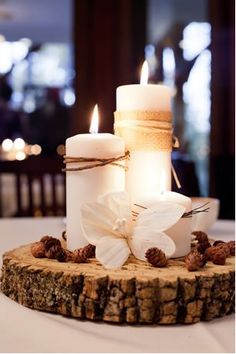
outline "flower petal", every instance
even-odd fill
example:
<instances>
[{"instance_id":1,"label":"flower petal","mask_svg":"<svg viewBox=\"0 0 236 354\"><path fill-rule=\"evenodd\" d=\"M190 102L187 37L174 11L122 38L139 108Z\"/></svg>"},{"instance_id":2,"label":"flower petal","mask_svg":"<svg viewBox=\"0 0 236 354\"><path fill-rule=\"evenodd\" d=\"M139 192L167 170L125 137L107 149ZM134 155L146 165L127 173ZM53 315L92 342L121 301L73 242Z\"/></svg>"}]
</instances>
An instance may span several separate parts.
<instances>
[{"instance_id":1,"label":"flower petal","mask_svg":"<svg viewBox=\"0 0 236 354\"><path fill-rule=\"evenodd\" d=\"M185 211L185 207L181 205L162 201L157 204L141 212L137 218L137 226L145 226L149 228L159 230L157 231L162 231L166 230L175 224L181 217Z\"/></svg>"},{"instance_id":2,"label":"flower petal","mask_svg":"<svg viewBox=\"0 0 236 354\"><path fill-rule=\"evenodd\" d=\"M125 192L115 192L113 193L107 193L103 195L98 197L98 202L103 205L109 208L117 217L118 218L122 219L124 218L128 220L131 219L131 211L129 197L127 193Z\"/></svg>"},{"instance_id":3,"label":"flower petal","mask_svg":"<svg viewBox=\"0 0 236 354\"><path fill-rule=\"evenodd\" d=\"M92 244L96 245L99 239L106 236L111 235L114 237L121 237L118 229L117 228L116 232L114 227L118 221L124 221L128 232L131 226L132 219L131 216L131 210L129 204L129 199L127 193L123 192L118 192L114 193L108 193L104 195L99 196L97 201L85 203L81 206L81 223L83 231L84 237Z\"/></svg>"},{"instance_id":4,"label":"flower petal","mask_svg":"<svg viewBox=\"0 0 236 354\"><path fill-rule=\"evenodd\" d=\"M146 260L145 255L146 252L149 248L156 247L162 250L165 254L168 259L175 253L176 247L174 242L169 236L162 232L160 232L154 229L148 227L138 226L134 228L133 233L129 240L129 245L133 254L137 258L142 260Z\"/></svg>"},{"instance_id":5,"label":"flower petal","mask_svg":"<svg viewBox=\"0 0 236 354\"><path fill-rule=\"evenodd\" d=\"M125 263L129 256L130 252L128 245L125 239L120 239L108 237L104 237L98 241L96 248L96 257L102 264L105 268L110 269L114 269L119 268Z\"/></svg>"},{"instance_id":6,"label":"flower petal","mask_svg":"<svg viewBox=\"0 0 236 354\"><path fill-rule=\"evenodd\" d=\"M105 236L111 235L116 236L116 233L112 229L116 219L116 215L107 207L97 202L91 202L81 205L81 224L85 238L92 244L96 245L99 239Z\"/></svg>"}]
</instances>

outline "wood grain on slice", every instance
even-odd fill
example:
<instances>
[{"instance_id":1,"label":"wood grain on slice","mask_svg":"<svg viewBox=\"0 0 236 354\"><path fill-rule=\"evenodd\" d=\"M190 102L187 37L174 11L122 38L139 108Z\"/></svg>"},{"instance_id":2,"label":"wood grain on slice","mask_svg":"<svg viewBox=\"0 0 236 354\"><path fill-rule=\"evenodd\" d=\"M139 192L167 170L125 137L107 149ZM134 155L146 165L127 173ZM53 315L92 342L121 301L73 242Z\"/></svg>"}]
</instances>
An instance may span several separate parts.
<instances>
[{"instance_id":1,"label":"wood grain on slice","mask_svg":"<svg viewBox=\"0 0 236 354\"><path fill-rule=\"evenodd\" d=\"M146 262L140 261L131 256L128 261L120 270L106 270L94 259L89 259L87 263L76 264L72 263L60 263L55 260L34 258L31 254L30 249L31 245L26 245L5 253L3 259L1 289L4 294L23 305L34 309L62 314L83 319L100 320L111 322L175 324L173 323L193 323L203 320L209 320L229 314L234 311L234 257L227 258L227 263L223 266L214 265L211 261L200 271L188 272L182 259L170 260L167 268L154 268Z\"/></svg>"}]
</instances>

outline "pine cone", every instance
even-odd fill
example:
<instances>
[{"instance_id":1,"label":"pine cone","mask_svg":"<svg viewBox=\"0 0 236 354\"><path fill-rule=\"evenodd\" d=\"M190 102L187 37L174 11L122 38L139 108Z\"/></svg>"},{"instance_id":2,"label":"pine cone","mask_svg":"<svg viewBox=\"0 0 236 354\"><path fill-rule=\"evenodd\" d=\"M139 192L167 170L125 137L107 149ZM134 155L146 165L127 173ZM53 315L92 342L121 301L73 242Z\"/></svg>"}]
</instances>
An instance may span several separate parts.
<instances>
[{"instance_id":1,"label":"pine cone","mask_svg":"<svg viewBox=\"0 0 236 354\"><path fill-rule=\"evenodd\" d=\"M36 258L44 258L45 256L45 246L43 242L38 242L34 243L31 247L31 251L32 255Z\"/></svg>"},{"instance_id":2,"label":"pine cone","mask_svg":"<svg viewBox=\"0 0 236 354\"><path fill-rule=\"evenodd\" d=\"M229 247L228 243L220 243L222 244L218 244L216 247L219 249L224 251L226 255L226 258L230 256L230 245Z\"/></svg>"},{"instance_id":3,"label":"pine cone","mask_svg":"<svg viewBox=\"0 0 236 354\"><path fill-rule=\"evenodd\" d=\"M207 248L205 252L204 253L204 254L207 258L208 261L212 261L213 256L216 252L216 246L212 246L212 247Z\"/></svg>"},{"instance_id":4,"label":"pine cone","mask_svg":"<svg viewBox=\"0 0 236 354\"><path fill-rule=\"evenodd\" d=\"M229 246L225 243L221 243L217 245L207 248L204 254L207 257L208 261L212 261L213 262L214 255L219 251L224 252L226 259L230 254L230 250Z\"/></svg>"},{"instance_id":5,"label":"pine cone","mask_svg":"<svg viewBox=\"0 0 236 354\"><path fill-rule=\"evenodd\" d=\"M44 242L43 243L48 240L52 238L51 236L45 235L47 236L43 236L40 240L40 242Z\"/></svg>"},{"instance_id":6,"label":"pine cone","mask_svg":"<svg viewBox=\"0 0 236 354\"><path fill-rule=\"evenodd\" d=\"M225 252L221 249L222 250L218 249L217 252L214 253L212 258L212 262L215 264L220 265L224 265L226 261L226 256Z\"/></svg>"},{"instance_id":7,"label":"pine cone","mask_svg":"<svg viewBox=\"0 0 236 354\"><path fill-rule=\"evenodd\" d=\"M86 262L87 259L86 252L83 251L83 248L79 248L81 249L74 250L73 255L73 262L78 263L82 263Z\"/></svg>"},{"instance_id":8,"label":"pine cone","mask_svg":"<svg viewBox=\"0 0 236 354\"><path fill-rule=\"evenodd\" d=\"M205 254L201 254L202 258L201 267L204 267L208 261L207 256Z\"/></svg>"},{"instance_id":9,"label":"pine cone","mask_svg":"<svg viewBox=\"0 0 236 354\"><path fill-rule=\"evenodd\" d=\"M160 249L156 247L152 247L154 248L150 248L146 251L145 256L150 264L151 264L155 267L164 267L166 266L168 262L164 252Z\"/></svg>"},{"instance_id":10,"label":"pine cone","mask_svg":"<svg viewBox=\"0 0 236 354\"><path fill-rule=\"evenodd\" d=\"M198 242L198 243L196 247L196 248L199 253L204 254L204 253L206 250L207 249L212 246L211 245L209 242L210 241L201 241L203 242Z\"/></svg>"},{"instance_id":11,"label":"pine cone","mask_svg":"<svg viewBox=\"0 0 236 354\"><path fill-rule=\"evenodd\" d=\"M189 271L195 271L201 268L205 265L207 260L206 257L205 257L197 251L195 250L193 250L188 253L185 258L185 262L186 266Z\"/></svg>"},{"instance_id":12,"label":"pine cone","mask_svg":"<svg viewBox=\"0 0 236 354\"><path fill-rule=\"evenodd\" d=\"M94 245L90 244L87 245L83 248L82 249L81 253L82 252L84 256L84 257L89 258L94 258L95 256L95 251L96 247Z\"/></svg>"},{"instance_id":13,"label":"pine cone","mask_svg":"<svg viewBox=\"0 0 236 354\"><path fill-rule=\"evenodd\" d=\"M214 240L213 246L218 246L220 244L224 244L225 242L221 240L216 240L215 242Z\"/></svg>"},{"instance_id":14,"label":"pine cone","mask_svg":"<svg viewBox=\"0 0 236 354\"><path fill-rule=\"evenodd\" d=\"M52 246L47 250L46 249L45 255L47 258L52 259L57 259L58 254L61 252L62 248L59 244L55 244Z\"/></svg>"},{"instance_id":15,"label":"pine cone","mask_svg":"<svg viewBox=\"0 0 236 354\"><path fill-rule=\"evenodd\" d=\"M230 255L235 256L235 241L229 241L227 244L229 248L230 252Z\"/></svg>"},{"instance_id":16,"label":"pine cone","mask_svg":"<svg viewBox=\"0 0 236 354\"><path fill-rule=\"evenodd\" d=\"M191 233L195 236L195 237L198 242L200 243L205 242L209 242L208 237L206 233L202 231L195 231Z\"/></svg>"},{"instance_id":17,"label":"pine cone","mask_svg":"<svg viewBox=\"0 0 236 354\"><path fill-rule=\"evenodd\" d=\"M52 246L57 245L61 247L62 247L61 244L60 240L56 238L48 236L41 238L41 242L43 242L45 246L46 251L48 251Z\"/></svg>"},{"instance_id":18,"label":"pine cone","mask_svg":"<svg viewBox=\"0 0 236 354\"><path fill-rule=\"evenodd\" d=\"M60 262L66 262L73 261L73 253L68 250L61 248L61 251L57 254L57 258L56 259Z\"/></svg>"},{"instance_id":19,"label":"pine cone","mask_svg":"<svg viewBox=\"0 0 236 354\"><path fill-rule=\"evenodd\" d=\"M210 247L211 247L211 245L209 241L208 237L206 233L202 231L195 231L191 234L193 234L198 242L196 246L197 251L202 254L204 254L205 250Z\"/></svg>"}]
</instances>

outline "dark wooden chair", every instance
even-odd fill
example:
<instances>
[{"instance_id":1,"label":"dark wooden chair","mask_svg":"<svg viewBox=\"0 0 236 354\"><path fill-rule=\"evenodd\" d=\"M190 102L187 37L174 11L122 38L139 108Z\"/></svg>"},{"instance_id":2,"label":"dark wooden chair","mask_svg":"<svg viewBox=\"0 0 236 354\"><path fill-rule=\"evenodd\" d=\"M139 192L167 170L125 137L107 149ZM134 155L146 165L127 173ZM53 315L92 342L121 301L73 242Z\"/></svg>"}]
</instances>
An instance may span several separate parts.
<instances>
[{"instance_id":1,"label":"dark wooden chair","mask_svg":"<svg viewBox=\"0 0 236 354\"><path fill-rule=\"evenodd\" d=\"M65 193L65 174L61 171L63 167L62 158L48 158L39 156L41 157L31 157L22 161L0 161L0 218L4 215L3 211L4 205L4 201L2 196L4 187L3 183L1 183L1 177L5 174L12 175L14 176L12 188L13 188L15 207L16 212L12 216L22 217L31 216L54 216L65 215L65 202L66 198Z\"/></svg>"},{"instance_id":2,"label":"dark wooden chair","mask_svg":"<svg viewBox=\"0 0 236 354\"><path fill-rule=\"evenodd\" d=\"M188 155L184 155L180 153L176 152L175 151L172 155L172 164L174 167L178 177L181 184L181 188L179 190L173 178L172 179L172 191L174 191L183 194L187 196L194 197L200 196L200 191L199 184L197 176L195 169L195 163L189 159Z\"/></svg>"}]
</instances>

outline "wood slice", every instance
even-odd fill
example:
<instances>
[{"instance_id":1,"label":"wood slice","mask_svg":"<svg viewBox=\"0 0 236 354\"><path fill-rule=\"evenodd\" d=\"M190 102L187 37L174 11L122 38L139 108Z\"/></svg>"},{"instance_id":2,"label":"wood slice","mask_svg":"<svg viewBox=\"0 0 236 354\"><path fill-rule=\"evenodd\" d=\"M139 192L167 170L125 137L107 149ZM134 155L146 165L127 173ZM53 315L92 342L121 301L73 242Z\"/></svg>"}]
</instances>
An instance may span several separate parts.
<instances>
[{"instance_id":1,"label":"wood slice","mask_svg":"<svg viewBox=\"0 0 236 354\"><path fill-rule=\"evenodd\" d=\"M100 320L111 322L175 324L176 323L193 323L203 320L209 320L229 314L234 311L234 257L227 258L226 265L222 266L215 265L209 261L202 271L188 272L182 259L170 260L167 268L155 268L148 264L131 257L121 270L106 270L94 259L89 259L87 263L76 264L72 263L60 263L55 260L34 258L31 254L30 249L31 245L26 245L5 253L3 257L2 280L1 289L7 296L23 305L34 309L62 314L83 319Z\"/></svg>"}]
</instances>

